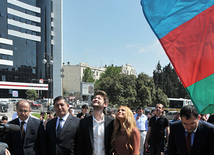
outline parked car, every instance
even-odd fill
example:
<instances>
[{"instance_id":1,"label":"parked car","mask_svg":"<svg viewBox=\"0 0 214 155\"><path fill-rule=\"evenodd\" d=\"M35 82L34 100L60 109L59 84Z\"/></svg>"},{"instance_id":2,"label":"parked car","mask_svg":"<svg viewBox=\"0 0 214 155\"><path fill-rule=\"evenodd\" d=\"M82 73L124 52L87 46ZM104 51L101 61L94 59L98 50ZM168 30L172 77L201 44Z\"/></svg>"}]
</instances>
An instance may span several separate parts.
<instances>
[{"instance_id":1,"label":"parked car","mask_svg":"<svg viewBox=\"0 0 214 155\"><path fill-rule=\"evenodd\" d=\"M8 104L10 103L5 100L1 100L3 101L0 101L0 111L3 112L7 112L8 110Z\"/></svg>"},{"instance_id":2,"label":"parked car","mask_svg":"<svg viewBox=\"0 0 214 155\"><path fill-rule=\"evenodd\" d=\"M37 108L35 109L39 109L41 106L41 104L37 102L33 101L29 103L31 103L31 108L33 109Z\"/></svg>"}]
</instances>

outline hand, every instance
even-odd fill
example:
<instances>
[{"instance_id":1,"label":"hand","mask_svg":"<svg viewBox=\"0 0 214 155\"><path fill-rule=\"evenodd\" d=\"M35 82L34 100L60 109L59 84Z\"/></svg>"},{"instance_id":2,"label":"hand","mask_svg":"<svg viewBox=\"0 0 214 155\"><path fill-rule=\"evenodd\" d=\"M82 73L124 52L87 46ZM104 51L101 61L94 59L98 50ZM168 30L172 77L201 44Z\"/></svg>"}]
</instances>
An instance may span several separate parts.
<instances>
[{"instance_id":1,"label":"hand","mask_svg":"<svg viewBox=\"0 0 214 155\"><path fill-rule=\"evenodd\" d=\"M140 119L139 118L139 116L137 116L136 120Z\"/></svg>"},{"instance_id":2,"label":"hand","mask_svg":"<svg viewBox=\"0 0 214 155\"><path fill-rule=\"evenodd\" d=\"M145 149L148 149L148 142L145 142Z\"/></svg>"}]
</instances>

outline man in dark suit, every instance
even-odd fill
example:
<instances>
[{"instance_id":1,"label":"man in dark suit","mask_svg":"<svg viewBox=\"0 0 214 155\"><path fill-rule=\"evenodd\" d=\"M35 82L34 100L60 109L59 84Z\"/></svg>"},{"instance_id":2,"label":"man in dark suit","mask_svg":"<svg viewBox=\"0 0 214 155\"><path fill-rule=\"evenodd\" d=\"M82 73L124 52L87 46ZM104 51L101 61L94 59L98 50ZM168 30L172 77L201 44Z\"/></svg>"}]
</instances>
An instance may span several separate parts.
<instances>
[{"instance_id":1,"label":"man in dark suit","mask_svg":"<svg viewBox=\"0 0 214 155\"><path fill-rule=\"evenodd\" d=\"M82 119L87 117L88 115L87 110L88 112L88 107L85 103L82 107L82 112L78 114L77 115L78 118Z\"/></svg>"},{"instance_id":2,"label":"man in dark suit","mask_svg":"<svg viewBox=\"0 0 214 155\"><path fill-rule=\"evenodd\" d=\"M197 111L195 107L192 105L187 105L182 108L180 112L181 119L182 120L171 124L170 129L170 133L168 147L168 155L214 155L214 148L213 150L214 142L214 126L211 124L200 120L200 116Z\"/></svg>"},{"instance_id":3,"label":"man in dark suit","mask_svg":"<svg viewBox=\"0 0 214 155\"><path fill-rule=\"evenodd\" d=\"M92 101L92 105L94 110L93 115L81 120L80 123L78 141L78 155L109 155L111 135L113 130L113 118L106 116L103 112L104 108L106 108L108 104L108 99L107 94L103 91L99 91L97 92L96 92L95 96Z\"/></svg>"},{"instance_id":4,"label":"man in dark suit","mask_svg":"<svg viewBox=\"0 0 214 155\"><path fill-rule=\"evenodd\" d=\"M31 110L30 107L30 103L26 100L22 100L17 103L17 112L18 118L15 119L8 123L18 125L20 126L20 131L12 131L8 132L5 136L5 141L8 145L9 147L9 151L10 151L12 155L41 155L46 154L46 147L45 134L44 127L41 121L38 119L33 118L29 116Z\"/></svg>"},{"instance_id":5,"label":"man in dark suit","mask_svg":"<svg viewBox=\"0 0 214 155\"><path fill-rule=\"evenodd\" d=\"M54 106L56 113L57 117L47 122L46 128L46 132L48 149L48 155L72 155L76 154L77 140L77 134L79 122L79 118L73 116L69 114L68 110L69 108L68 100L64 97L63 96L59 96L54 99Z\"/></svg>"}]
</instances>

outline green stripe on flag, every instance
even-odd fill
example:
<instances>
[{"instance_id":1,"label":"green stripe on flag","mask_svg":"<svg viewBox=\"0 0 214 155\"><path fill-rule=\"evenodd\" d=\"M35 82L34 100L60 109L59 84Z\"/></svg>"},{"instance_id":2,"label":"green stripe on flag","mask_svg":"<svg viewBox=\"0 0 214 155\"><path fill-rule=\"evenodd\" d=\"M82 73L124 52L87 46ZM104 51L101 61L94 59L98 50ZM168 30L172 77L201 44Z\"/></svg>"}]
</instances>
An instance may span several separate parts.
<instances>
[{"instance_id":1,"label":"green stripe on flag","mask_svg":"<svg viewBox=\"0 0 214 155\"><path fill-rule=\"evenodd\" d=\"M194 104L196 108L200 114L214 113L214 74L211 75L197 82L186 88L186 89L190 96L192 101Z\"/></svg>"}]
</instances>

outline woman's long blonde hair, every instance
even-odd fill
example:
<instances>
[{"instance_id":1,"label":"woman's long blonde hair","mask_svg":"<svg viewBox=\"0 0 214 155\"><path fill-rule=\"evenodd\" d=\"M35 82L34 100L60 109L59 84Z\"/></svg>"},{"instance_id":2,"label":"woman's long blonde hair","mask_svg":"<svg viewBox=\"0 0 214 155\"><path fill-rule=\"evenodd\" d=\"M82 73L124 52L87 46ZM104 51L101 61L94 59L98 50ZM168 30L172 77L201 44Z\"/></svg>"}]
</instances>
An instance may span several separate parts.
<instances>
[{"instance_id":1,"label":"woman's long blonde hair","mask_svg":"<svg viewBox=\"0 0 214 155\"><path fill-rule=\"evenodd\" d=\"M125 106L121 106L117 109L124 108L125 110L125 120L123 124L125 130L128 136L128 139L126 143L126 148L129 149L129 147L132 151L133 149L133 148L131 144L132 132L134 128L138 128L136 126L136 122L134 118L133 114L129 107ZM110 152L113 153L115 148L114 145L115 140L117 135L121 128L121 126L120 122L117 118L117 116L114 121L114 127L111 139L111 148Z\"/></svg>"}]
</instances>

